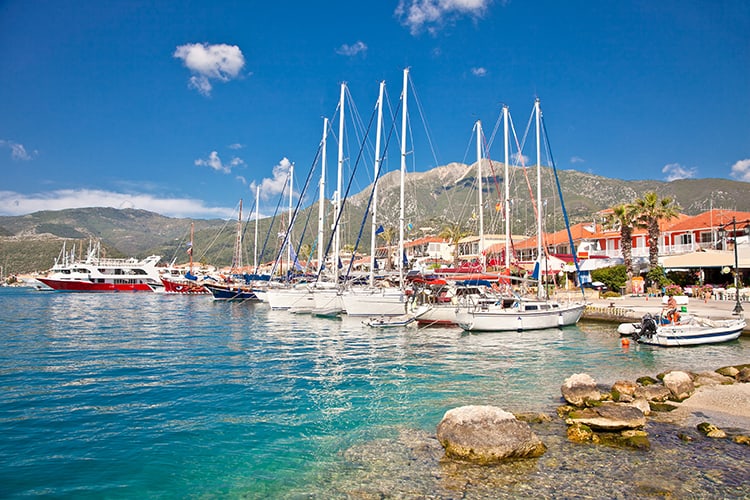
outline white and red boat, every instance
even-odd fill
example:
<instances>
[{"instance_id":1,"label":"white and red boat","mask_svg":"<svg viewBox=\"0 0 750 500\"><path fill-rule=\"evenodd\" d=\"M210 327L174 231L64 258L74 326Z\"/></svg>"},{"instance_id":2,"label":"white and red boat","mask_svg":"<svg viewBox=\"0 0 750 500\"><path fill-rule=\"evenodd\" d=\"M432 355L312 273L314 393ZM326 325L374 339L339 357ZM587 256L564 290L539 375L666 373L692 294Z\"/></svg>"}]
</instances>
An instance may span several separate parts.
<instances>
[{"instance_id":1,"label":"white and red boat","mask_svg":"<svg viewBox=\"0 0 750 500\"><path fill-rule=\"evenodd\" d=\"M183 274L176 270L171 269L161 275L160 280L163 285L165 293L172 294L209 294L212 292L202 284L198 282L198 277L193 274L193 248L194 224L191 223L190 241L188 247L187 252L190 258L189 271Z\"/></svg>"},{"instance_id":2,"label":"white and red boat","mask_svg":"<svg viewBox=\"0 0 750 500\"><path fill-rule=\"evenodd\" d=\"M100 258L100 244L90 245L86 257L83 261L75 258L75 252L66 253L64 246L53 267L45 278L36 278L47 286L58 291L85 292L151 292L162 287L159 272L156 265L160 261L160 256L153 255L141 260L133 258L125 259Z\"/></svg>"}]
</instances>

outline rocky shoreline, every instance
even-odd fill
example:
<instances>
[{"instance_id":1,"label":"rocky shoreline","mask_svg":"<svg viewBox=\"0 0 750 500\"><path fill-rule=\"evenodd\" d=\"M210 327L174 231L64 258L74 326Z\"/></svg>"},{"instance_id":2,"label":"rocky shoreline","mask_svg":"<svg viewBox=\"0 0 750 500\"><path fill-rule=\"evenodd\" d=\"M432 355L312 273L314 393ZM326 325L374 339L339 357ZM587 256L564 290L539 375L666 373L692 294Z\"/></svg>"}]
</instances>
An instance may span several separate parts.
<instances>
[{"instance_id":1,"label":"rocky shoreline","mask_svg":"<svg viewBox=\"0 0 750 500\"><path fill-rule=\"evenodd\" d=\"M566 404L558 408L557 413L566 423L568 440L578 443L589 443L647 450L651 447L646 423L650 420L677 425L680 439L693 441L692 435L679 431L679 426L693 425L707 438L730 439L739 445L750 445L750 364L723 367L713 371L696 373L675 370L659 374L654 378L649 376L640 377L635 381L621 380L608 387L600 387L592 377L584 373L571 375L561 386L561 392ZM478 464L494 464L510 459L541 457L546 450L545 444L534 434L528 422L548 420L549 416L514 415L494 406L465 406L448 410L437 428L437 439L444 448L446 457Z\"/></svg>"}]
</instances>

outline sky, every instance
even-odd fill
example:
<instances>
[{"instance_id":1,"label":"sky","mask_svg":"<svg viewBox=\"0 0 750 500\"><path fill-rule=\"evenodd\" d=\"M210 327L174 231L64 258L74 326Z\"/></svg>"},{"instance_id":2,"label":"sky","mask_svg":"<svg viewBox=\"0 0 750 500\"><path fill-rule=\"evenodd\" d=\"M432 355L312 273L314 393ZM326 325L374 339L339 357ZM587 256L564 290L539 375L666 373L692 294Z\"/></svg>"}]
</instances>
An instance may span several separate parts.
<instances>
[{"instance_id":1,"label":"sky","mask_svg":"<svg viewBox=\"0 0 750 500\"><path fill-rule=\"evenodd\" d=\"M259 211L270 215L283 198L281 189L293 164L295 192L299 195L310 171L318 168L324 118L329 118L326 167L329 187L335 186L339 141L345 152L345 172L357 171L352 191L362 190L373 176L375 126L362 141L374 114L380 81L385 81L383 135L390 137L383 161L384 172L399 168L400 104L404 68L409 68L409 171L423 171L453 162L472 163L477 160L472 136L476 120L482 121L487 147L485 156L503 161L502 132L494 133L505 104L520 144L512 152L534 163L533 128L526 134L535 99L540 99L549 147L557 167L626 180L646 179L719 178L750 181L750 3L744 0L684 1L379 0L375 1L146 1L4 0L0 2L0 215L21 215L38 211L95 206L144 209L175 217L234 218L239 198L252 210L260 186ZM337 107L342 83L346 83L345 134L339 139ZM318 195L305 194L305 203Z\"/></svg>"}]
</instances>

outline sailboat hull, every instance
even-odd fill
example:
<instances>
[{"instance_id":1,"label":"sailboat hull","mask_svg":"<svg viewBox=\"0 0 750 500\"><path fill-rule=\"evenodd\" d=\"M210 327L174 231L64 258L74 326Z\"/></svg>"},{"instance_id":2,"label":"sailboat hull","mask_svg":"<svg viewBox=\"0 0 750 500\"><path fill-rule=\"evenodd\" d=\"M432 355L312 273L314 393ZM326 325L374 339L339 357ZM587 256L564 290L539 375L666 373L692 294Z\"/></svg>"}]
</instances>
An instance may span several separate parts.
<instances>
[{"instance_id":1,"label":"sailboat hull","mask_svg":"<svg viewBox=\"0 0 750 500\"><path fill-rule=\"evenodd\" d=\"M580 318L586 305L577 303L568 305L540 302L534 306L521 303L516 306L508 308L502 308L499 304L480 309L459 311L456 315L456 322L463 329L467 331L514 331L537 330L563 327L576 324Z\"/></svg>"}]
</instances>

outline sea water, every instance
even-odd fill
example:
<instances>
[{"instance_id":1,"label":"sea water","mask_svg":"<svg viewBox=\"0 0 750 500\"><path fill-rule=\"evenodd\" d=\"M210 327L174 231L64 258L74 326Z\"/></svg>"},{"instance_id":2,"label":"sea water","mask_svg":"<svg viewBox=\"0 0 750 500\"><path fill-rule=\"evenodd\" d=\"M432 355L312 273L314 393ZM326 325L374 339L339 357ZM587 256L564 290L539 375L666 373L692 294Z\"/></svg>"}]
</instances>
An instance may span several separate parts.
<instances>
[{"instance_id":1,"label":"sea water","mask_svg":"<svg viewBox=\"0 0 750 500\"><path fill-rule=\"evenodd\" d=\"M614 325L582 322L576 327L543 331L467 334L456 328L371 328L354 318L330 319L272 311L265 305L218 302L209 297L154 294L79 294L0 288L0 497L107 498L560 498L627 498L635 496L741 497L750 495L749 448L726 440L709 440L686 428L693 441L680 440L680 430L661 424L649 424L652 449L639 451L569 443L560 419L531 427L549 447L544 457L489 467L477 467L445 460L433 434L445 411L466 404L491 404L513 412L542 412L552 415L561 403L560 386L570 374L586 372L603 384L671 369L708 370L749 361L750 340L690 348L622 347Z\"/></svg>"}]
</instances>

